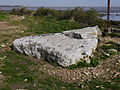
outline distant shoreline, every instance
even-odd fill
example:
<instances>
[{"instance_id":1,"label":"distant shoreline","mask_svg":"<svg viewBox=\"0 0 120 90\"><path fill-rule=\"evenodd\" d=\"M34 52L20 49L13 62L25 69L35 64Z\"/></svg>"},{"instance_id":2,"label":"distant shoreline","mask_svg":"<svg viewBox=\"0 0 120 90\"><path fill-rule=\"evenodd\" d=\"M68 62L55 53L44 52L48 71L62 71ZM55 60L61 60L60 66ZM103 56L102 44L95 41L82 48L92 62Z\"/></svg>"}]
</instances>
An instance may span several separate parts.
<instances>
[{"instance_id":1,"label":"distant shoreline","mask_svg":"<svg viewBox=\"0 0 120 90\"><path fill-rule=\"evenodd\" d=\"M76 8L74 7L66 7L68 6L64 7L59 7L61 6L56 7L52 6L54 7L50 6L38 6L40 7L36 6L30 6L16 5L0 5L0 10L6 11L10 11L14 8L23 8L24 7L29 10L37 10L37 9L42 7L51 9L62 10L70 10ZM83 10L87 10L94 9L99 13L106 13L107 9L106 7L82 7L78 6L81 8L83 8ZM111 8L110 12L113 13L120 13L120 7L111 7Z\"/></svg>"},{"instance_id":2,"label":"distant shoreline","mask_svg":"<svg viewBox=\"0 0 120 90\"><path fill-rule=\"evenodd\" d=\"M34 8L38 8L42 7L49 8L73 8L77 7L84 8L106 8L108 7L100 6L31 6L17 5L0 5L0 7L24 7L28 8L26 7ZM120 6L113 6L110 8L120 8Z\"/></svg>"},{"instance_id":3,"label":"distant shoreline","mask_svg":"<svg viewBox=\"0 0 120 90\"><path fill-rule=\"evenodd\" d=\"M60 8L58 7L71 8L80 7L85 8L83 7L90 8L107 8L104 6L30 6L18 5L0 5L0 7L31 7L35 8L42 7L47 7L45 8L50 7L57 7ZM110 8L120 8L120 6L113 6Z\"/></svg>"}]
</instances>

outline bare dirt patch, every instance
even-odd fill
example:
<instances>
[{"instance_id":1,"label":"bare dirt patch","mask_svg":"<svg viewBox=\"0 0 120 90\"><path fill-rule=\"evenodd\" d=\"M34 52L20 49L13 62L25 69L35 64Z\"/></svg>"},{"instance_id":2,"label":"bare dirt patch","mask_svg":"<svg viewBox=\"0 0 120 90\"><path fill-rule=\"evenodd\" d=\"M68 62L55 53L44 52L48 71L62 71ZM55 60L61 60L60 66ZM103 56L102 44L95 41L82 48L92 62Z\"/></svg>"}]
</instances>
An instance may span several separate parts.
<instances>
[{"instance_id":1,"label":"bare dirt patch","mask_svg":"<svg viewBox=\"0 0 120 90\"><path fill-rule=\"evenodd\" d=\"M6 22L1 22L0 20L0 30L7 29L15 29L19 27L16 26L12 26L10 25Z\"/></svg>"}]
</instances>

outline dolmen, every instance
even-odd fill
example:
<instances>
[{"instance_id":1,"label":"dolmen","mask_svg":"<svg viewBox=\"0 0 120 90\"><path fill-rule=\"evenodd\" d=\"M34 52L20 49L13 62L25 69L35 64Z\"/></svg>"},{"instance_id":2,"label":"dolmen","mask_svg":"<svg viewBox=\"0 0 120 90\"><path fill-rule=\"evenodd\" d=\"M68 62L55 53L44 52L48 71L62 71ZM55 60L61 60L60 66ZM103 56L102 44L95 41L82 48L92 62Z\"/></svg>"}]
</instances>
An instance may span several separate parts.
<instances>
[{"instance_id":1,"label":"dolmen","mask_svg":"<svg viewBox=\"0 0 120 90\"><path fill-rule=\"evenodd\" d=\"M96 49L98 44L98 36L101 35L100 28L99 30L98 26L94 26L96 27L89 27L81 29L74 30L64 31L61 33L57 33L42 35L29 36L20 38L13 41L13 45L12 46L15 51L26 55L35 57L39 59L43 59L49 61L55 62L64 67L65 67L76 64L79 62L84 61L88 63L90 63L90 57L94 56L93 55L93 51L94 53Z\"/></svg>"}]
</instances>

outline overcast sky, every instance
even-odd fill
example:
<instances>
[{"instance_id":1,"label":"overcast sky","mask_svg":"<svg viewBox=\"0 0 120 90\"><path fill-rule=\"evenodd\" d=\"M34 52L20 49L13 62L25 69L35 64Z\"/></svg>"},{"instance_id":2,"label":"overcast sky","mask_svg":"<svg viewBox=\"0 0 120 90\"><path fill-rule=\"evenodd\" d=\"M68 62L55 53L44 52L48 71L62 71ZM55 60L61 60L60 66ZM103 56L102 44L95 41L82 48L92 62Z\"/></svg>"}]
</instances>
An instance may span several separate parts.
<instances>
[{"instance_id":1,"label":"overcast sky","mask_svg":"<svg viewBox=\"0 0 120 90\"><path fill-rule=\"evenodd\" d=\"M106 6L107 4L107 0L0 0L0 5L18 5L33 6ZM120 6L120 0L111 0L111 6Z\"/></svg>"}]
</instances>

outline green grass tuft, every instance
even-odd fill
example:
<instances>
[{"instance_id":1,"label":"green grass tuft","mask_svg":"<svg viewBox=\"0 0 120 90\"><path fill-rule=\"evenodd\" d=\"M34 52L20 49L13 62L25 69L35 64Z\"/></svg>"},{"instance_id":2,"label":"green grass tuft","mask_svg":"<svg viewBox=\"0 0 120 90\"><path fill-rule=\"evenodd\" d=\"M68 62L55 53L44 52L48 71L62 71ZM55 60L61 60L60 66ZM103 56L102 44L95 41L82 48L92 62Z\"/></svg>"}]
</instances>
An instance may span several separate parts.
<instances>
[{"instance_id":1,"label":"green grass tuft","mask_svg":"<svg viewBox=\"0 0 120 90\"><path fill-rule=\"evenodd\" d=\"M2 21L7 20L9 16L8 13L5 13L0 11L0 21Z\"/></svg>"}]
</instances>

